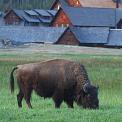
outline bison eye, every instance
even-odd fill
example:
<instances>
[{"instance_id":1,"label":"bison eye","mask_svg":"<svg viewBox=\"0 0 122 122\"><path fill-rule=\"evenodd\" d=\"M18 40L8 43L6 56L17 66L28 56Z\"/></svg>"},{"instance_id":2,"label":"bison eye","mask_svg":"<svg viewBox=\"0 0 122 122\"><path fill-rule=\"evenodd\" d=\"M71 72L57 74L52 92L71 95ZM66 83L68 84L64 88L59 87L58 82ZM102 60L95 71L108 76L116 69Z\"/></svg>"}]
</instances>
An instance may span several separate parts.
<instances>
[{"instance_id":1,"label":"bison eye","mask_svg":"<svg viewBox=\"0 0 122 122\"><path fill-rule=\"evenodd\" d=\"M89 94L88 93L87 98L89 98L90 100L91 95Z\"/></svg>"},{"instance_id":2,"label":"bison eye","mask_svg":"<svg viewBox=\"0 0 122 122\"><path fill-rule=\"evenodd\" d=\"M90 97L92 95L89 94L86 96Z\"/></svg>"},{"instance_id":3,"label":"bison eye","mask_svg":"<svg viewBox=\"0 0 122 122\"><path fill-rule=\"evenodd\" d=\"M87 95L87 100L90 100L91 98L91 96L89 95Z\"/></svg>"}]
</instances>

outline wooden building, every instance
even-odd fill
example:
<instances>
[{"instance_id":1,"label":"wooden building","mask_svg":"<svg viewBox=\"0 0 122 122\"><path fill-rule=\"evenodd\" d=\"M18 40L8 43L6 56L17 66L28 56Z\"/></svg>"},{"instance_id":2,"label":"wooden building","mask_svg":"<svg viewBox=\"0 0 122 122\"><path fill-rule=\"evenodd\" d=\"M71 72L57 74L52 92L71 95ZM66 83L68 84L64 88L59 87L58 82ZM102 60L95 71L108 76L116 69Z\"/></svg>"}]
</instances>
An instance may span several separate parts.
<instances>
[{"instance_id":1,"label":"wooden building","mask_svg":"<svg viewBox=\"0 0 122 122\"><path fill-rule=\"evenodd\" d=\"M33 26L28 27L10 26L2 26L0 29L0 39L2 40L6 40L6 39L11 41L12 43L16 45L20 44L33 43L44 43L55 44L72 45L83 45L81 46L88 45L86 46L102 45L107 43L108 36L109 30L109 28L105 28L91 27L93 28L71 27L65 28L59 27L55 28L57 27L31 27Z\"/></svg>"},{"instance_id":2,"label":"wooden building","mask_svg":"<svg viewBox=\"0 0 122 122\"><path fill-rule=\"evenodd\" d=\"M73 7L90 7L105 8L114 8L118 7L122 8L122 3L120 2L117 6L117 2L116 4L115 0L55 0L51 7L51 9L54 9L59 10L60 6L65 3L66 4Z\"/></svg>"},{"instance_id":3,"label":"wooden building","mask_svg":"<svg viewBox=\"0 0 122 122\"><path fill-rule=\"evenodd\" d=\"M0 31L0 40L10 41L12 45L17 45L29 43L38 43L48 44L46 43L53 44L72 45L88 46L107 47L122 47L122 41L121 39L122 35L122 31L120 28L119 30L115 29L110 29L107 27L70 27L66 28L58 27L59 28L53 27L35 27L29 26L31 27L9 26L1 26Z\"/></svg>"},{"instance_id":4,"label":"wooden building","mask_svg":"<svg viewBox=\"0 0 122 122\"><path fill-rule=\"evenodd\" d=\"M11 10L7 13L6 14L4 17L5 24L8 25L19 25L23 26L21 25L26 26L39 26L40 23L39 19L34 16L36 15L30 15L33 14L30 10L26 11L28 10L24 11L25 10L17 10L13 9Z\"/></svg>"},{"instance_id":5,"label":"wooden building","mask_svg":"<svg viewBox=\"0 0 122 122\"><path fill-rule=\"evenodd\" d=\"M18 25L23 26L21 25L26 26L49 26L50 23L54 17L57 11L53 10L44 10L40 9L28 10L22 10L12 9L6 13L4 17L5 25Z\"/></svg>"},{"instance_id":6,"label":"wooden building","mask_svg":"<svg viewBox=\"0 0 122 122\"><path fill-rule=\"evenodd\" d=\"M17 11L13 10L11 10L7 13L6 14L4 17L4 20L6 25L18 25L23 22L23 18L22 17L18 15Z\"/></svg>"},{"instance_id":7,"label":"wooden building","mask_svg":"<svg viewBox=\"0 0 122 122\"><path fill-rule=\"evenodd\" d=\"M61 6L59 10L51 23L51 26L66 26L70 25L73 26L94 27L113 27L111 28L115 27L115 18L116 20L115 15L116 15L115 13L115 9L98 8L87 8L77 7Z\"/></svg>"},{"instance_id":8,"label":"wooden building","mask_svg":"<svg viewBox=\"0 0 122 122\"><path fill-rule=\"evenodd\" d=\"M60 38L55 42L53 43L55 44L72 45L86 46L93 47L103 47L122 48L122 30L120 29L110 29L107 27L68 27L60 36Z\"/></svg>"},{"instance_id":9,"label":"wooden building","mask_svg":"<svg viewBox=\"0 0 122 122\"><path fill-rule=\"evenodd\" d=\"M55 10L59 10L61 6L60 0L55 0L52 5L50 9Z\"/></svg>"},{"instance_id":10,"label":"wooden building","mask_svg":"<svg viewBox=\"0 0 122 122\"><path fill-rule=\"evenodd\" d=\"M114 48L112 47L117 48L122 48L122 29L110 29L109 31L109 35L107 44L105 44L105 47L107 47Z\"/></svg>"},{"instance_id":11,"label":"wooden building","mask_svg":"<svg viewBox=\"0 0 122 122\"><path fill-rule=\"evenodd\" d=\"M109 28L105 27L68 27L62 34L58 40L58 41L54 43L56 44L72 45L88 46L105 46L103 45L107 44L109 32Z\"/></svg>"},{"instance_id":12,"label":"wooden building","mask_svg":"<svg viewBox=\"0 0 122 122\"><path fill-rule=\"evenodd\" d=\"M1 26L0 29L0 40L6 40L6 39L11 41L12 43L16 45L20 44L33 43L47 43L54 44L59 39L66 29L67 28L61 28L63 27L58 28L52 27L39 27L25 26L27 27L21 26Z\"/></svg>"},{"instance_id":13,"label":"wooden building","mask_svg":"<svg viewBox=\"0 0 122 122\"><path fill-rule=\"evenodd\" d=\"M59 44L68 45L80 45L80 43L78 39L77 39L73 33L70 28L67 28L62 34L58 40L59 41L55 42L55 44Z\"/></svg>"},{"instance_id":14,"label":"wooden building","mask_svg":"<svg viewBox=\"0 0 122 122\"><path fill-rule=\"evenodd\" d=\"M66 5L74 7L80 7L81 5L80 1L78 0L55 0L51 7L51 9L59 10L62 5Z\"/></svg>"},{"instance_id":15,"label":"wooden building","mask_svg":"<svg viewBox=\"0 0 122 122\"><path fill-rule=\"evenodd\" d=\"M62 8L60 8L55 16L52 21L50 25L56 27L60 26L65 27L70 26L68 25L72 25L71 21L70 20L66 14L65 11L64 12Z\"/></svg>"},{"instance_id":16,"label":"wooden building","mask_svg":"<svg viewBox=\"0 0 122 122\"><path fill-rule=\"evenodd\" d=\"M50 25L51 26L60 26L64 27L71 26L90 27L103 27L116 28L120 28L118 29L122 28L122 10L121 8L117 9L113 8L90 8L84 7L86 8L82 7L73 7L67 6L63 5L65 6L61 6L57 13L53 19Z\"/></svg>"}]
</instances>

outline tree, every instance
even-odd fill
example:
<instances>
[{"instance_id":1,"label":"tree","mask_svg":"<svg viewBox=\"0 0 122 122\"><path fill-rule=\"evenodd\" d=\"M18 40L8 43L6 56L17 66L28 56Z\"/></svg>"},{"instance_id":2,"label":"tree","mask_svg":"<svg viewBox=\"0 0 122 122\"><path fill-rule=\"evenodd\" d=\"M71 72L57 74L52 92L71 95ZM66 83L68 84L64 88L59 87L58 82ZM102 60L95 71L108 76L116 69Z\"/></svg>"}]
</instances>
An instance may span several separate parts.
<instances>
[{"instance_id":1,"label":"tree","mask_svg":"<svg viewBox=\"0 0 122 122\"><path fill-rule=\"evenodd\" d=\"M4 8L8 8L23 9L27 9L40 8L44 8L42 9L46 8L45 9L49 8L52 3L54 0L0 0L0 9L3 10Z\"/></svg>"}]
</instances>

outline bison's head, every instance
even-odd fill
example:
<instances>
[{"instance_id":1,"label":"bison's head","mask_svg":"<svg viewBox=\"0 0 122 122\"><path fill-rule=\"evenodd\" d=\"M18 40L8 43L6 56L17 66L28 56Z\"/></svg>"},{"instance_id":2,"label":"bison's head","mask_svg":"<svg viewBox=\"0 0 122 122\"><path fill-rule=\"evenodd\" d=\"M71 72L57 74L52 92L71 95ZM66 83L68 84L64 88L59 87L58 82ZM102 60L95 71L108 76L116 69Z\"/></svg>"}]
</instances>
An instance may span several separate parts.
<instances>
[{"instance_id":1,"label":"bison's head","mask_svg":"<svg viewBox=\"0 0 122 122\"><path fill-rule=\"evenodd\" d=\"M93 86L89 84L85 84L87 85L84 85L83 89L81 90L79 94L79 98L78 103L82 105L83 107L84 108L95 109L99 108L98 91L98 87Z\"/></svg>"}]
</instances>

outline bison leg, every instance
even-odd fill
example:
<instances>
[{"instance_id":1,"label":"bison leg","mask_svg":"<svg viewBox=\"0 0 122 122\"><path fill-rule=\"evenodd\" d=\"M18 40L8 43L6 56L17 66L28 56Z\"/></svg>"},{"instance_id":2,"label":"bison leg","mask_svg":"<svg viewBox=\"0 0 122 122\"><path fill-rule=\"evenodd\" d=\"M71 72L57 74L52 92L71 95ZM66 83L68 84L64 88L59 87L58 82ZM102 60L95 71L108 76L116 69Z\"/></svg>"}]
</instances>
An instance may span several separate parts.
<instances>
[{"instance_id":1,"label":"bison leg","mask_svg":"<svg viewBox=\"0 0 122 122\"><path fill-rule=\"evenodd\" d=\"M24 97L27 104L28 108L32 108L32 106L30 102L32 90L31 88L27 88L24 93Z\"/></svg>"},{"instance_id":2,"label":"bison leg","mask_svg":"<svg viewBox=\"0 0 122 122\"><path fill-rule=\"evenodd\" d=\"M74 108L73 105L73 100L69 101L66 101L67 104L69 108Z\"/></svg>"},{"instance_id":3,"label":"bison leg","mask_svg":"<svg viewBox=\"0 0 122 122\"><path fill-rule=\"evenodd\" d=\"M60 90L56 90L56 91L53 96L53 99L55 104L55 108L60 108L60 106L63 100L63 95L61 91Z\"/></svg>"},{"instance_id":4,"label":"bison leg","mask_svg":"<svg viewBox=\"0 0 122 122\"><path fill-rule=\"evenodd\" d=\"M74 96L74 91L72 89L74 88L67 90L65 90L64 96L64 100L68 106L69 108L73 108Z\"/></svg>"},{"instance_id":5,"label":"bison leg","mask_svg":"<svg viewBox=\"0 0 122 122\"><path fill-rule=\"evenodd\" d=\"M60 108L60 106L63 100L57 97L58 98L53 98L55 104L55 108Z\"/></svg>"},{"instance_id":6,"label":"bison leg","mask_svg":"<svg viewBox=\"0 0 122 122\"><path fill-rule=\"evenodd\" d=\"M22 107L22 100L24 96L24 95L21 90L20 90L17 96L18 106L21 107Z\"/></svg>"}]
</instances>

